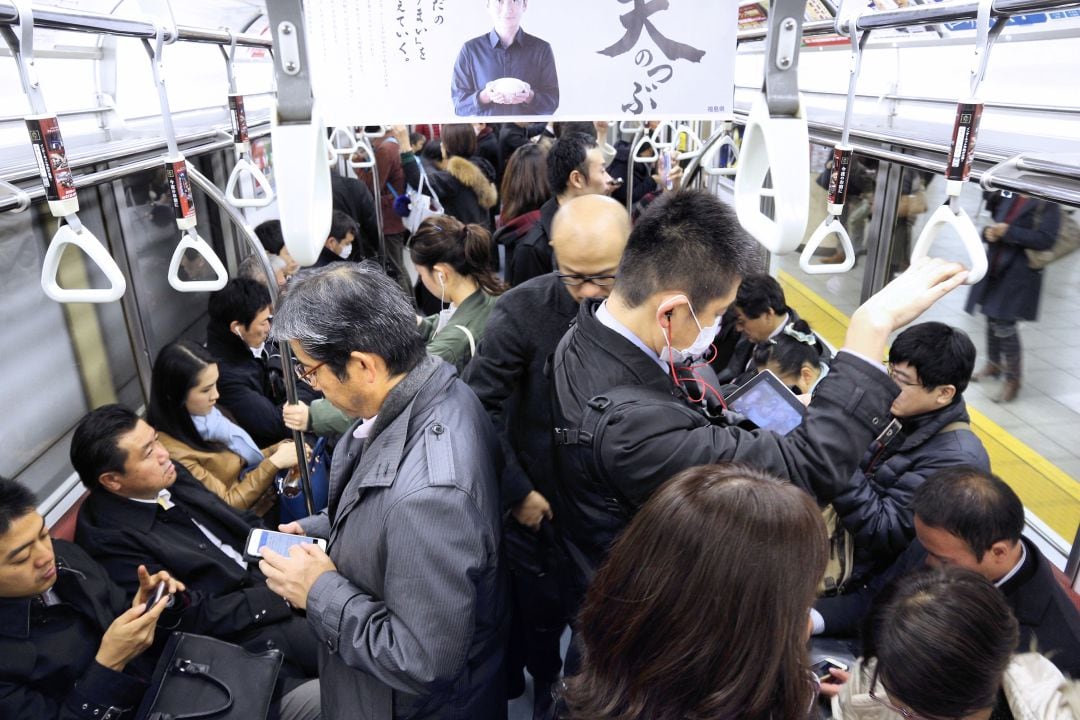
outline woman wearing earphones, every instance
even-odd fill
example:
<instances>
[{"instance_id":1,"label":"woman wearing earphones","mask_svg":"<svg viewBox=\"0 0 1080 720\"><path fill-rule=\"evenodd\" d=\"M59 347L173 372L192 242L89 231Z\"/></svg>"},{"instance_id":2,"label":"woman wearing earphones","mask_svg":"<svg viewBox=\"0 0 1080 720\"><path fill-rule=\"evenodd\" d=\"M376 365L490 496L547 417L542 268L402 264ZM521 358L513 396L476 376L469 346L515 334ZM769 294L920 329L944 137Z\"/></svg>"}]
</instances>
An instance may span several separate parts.
<instances>
[{"instance_id":1,"label":"woman wearing earphones","mask_svg":"<svg viewBox=\"0 0 1080 720\"><path fill-rule=\"evenodd\" d=\"M487 230L476 224L466 225L447 215L429 217L410 239L410 254L423 284L445 307L439 313L420 320L419 328L427 343L428 352L441 357L461 371L474 354L496 298L507 288L494 273L491 237Z\"/></svg>"}]
</instances>

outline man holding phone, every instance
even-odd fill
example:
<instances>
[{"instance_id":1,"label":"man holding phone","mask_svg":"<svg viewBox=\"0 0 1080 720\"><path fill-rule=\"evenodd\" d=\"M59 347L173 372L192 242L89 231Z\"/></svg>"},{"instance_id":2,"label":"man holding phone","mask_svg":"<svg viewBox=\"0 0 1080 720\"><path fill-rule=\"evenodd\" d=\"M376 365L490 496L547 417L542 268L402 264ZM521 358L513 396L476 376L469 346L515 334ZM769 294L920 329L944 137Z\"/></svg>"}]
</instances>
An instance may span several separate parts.
<instances>
[{"instance_id":1,"label":"man holding phone","mask_svg":"<svg viewBox=\"0 0 1080 720\"><path fill-rule=\"evenodd\" d=\"M157 659L146 653L154 641L155 633L175 594L184 592L185 586L163 570L151 575L143 565L137 569L138 589L132 602L100 566L74 544L51 538L30 491L16 482L0 477L0 695L5 717L101 720L118 717L139 704ZM163 620L163 627L176 623L179 607Z\"/></svg>"}]
</instances>

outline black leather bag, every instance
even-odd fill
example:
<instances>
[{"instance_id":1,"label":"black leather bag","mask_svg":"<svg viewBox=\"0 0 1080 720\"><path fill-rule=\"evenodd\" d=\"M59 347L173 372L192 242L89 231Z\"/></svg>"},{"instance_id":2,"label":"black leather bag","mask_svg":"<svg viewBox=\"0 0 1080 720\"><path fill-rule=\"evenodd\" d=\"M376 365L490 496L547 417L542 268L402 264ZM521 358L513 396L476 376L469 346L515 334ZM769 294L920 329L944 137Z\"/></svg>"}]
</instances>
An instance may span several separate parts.
<instances>
[{"instance_id":1,"label":"black leather bag","mask_svg":"<svg viewBox=\"0 0 1080 720\"><path fill-rule=\"evenodd\" d=\"M171 635L156 667L150 689L146 693L138 713L138 720L263 720L267 716L283 658L281 651L275 650L254 654L236 645L205 636L176 632Z\"/></svg>"}]
</instances>

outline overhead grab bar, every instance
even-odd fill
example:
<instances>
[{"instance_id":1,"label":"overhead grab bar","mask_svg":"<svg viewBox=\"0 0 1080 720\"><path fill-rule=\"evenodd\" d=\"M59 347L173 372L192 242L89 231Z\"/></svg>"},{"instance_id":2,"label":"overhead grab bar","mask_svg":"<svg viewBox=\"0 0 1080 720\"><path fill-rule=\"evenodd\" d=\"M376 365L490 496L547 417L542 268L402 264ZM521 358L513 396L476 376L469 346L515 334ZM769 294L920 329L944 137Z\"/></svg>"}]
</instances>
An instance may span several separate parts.
<instances>
[{"instance_id":1,"label":"overhead grab bar","mask_svg":"<svg viewBox=\"0 0 1080 720\"><path fill-rule=\"evenodd\" d=\"M179 292L212 292L224 288L228 281L227 271L211 246L197 234L197 214L185 159L178 146L169 103L164 73L163 54L167 30L166 26L160 26L153 44L144 39L143 43L151 62L153 79L156 87L161 111L168 153L163 159L170 188L176 224L184 234L174 251L169 264L168 281L171 287ZM191 280L180 277L183 257L188 250L194 250L205 260L216 277L212 280Z\"/></svg>"},{"instance_id":2,"label":"overhead grab bar","mask_svg":"<svg viewBox=\"0 0 1080 720\"><path fill-rule=\"evenodd\" d=\"M34 58L34 16L29 0L13 0L18 14L17 32L10 26L0 26L0 30L17 64L22 85L32 111L25 119L35 159L50 211L54 217L63 219L49 245L42 267L40 282L43 292L53 301L65 303L75 302L100 303L117 301L126 291L126 279L107 249L81 222L77 214L79 207L77 190L67 159L58 119L48 111L40 85ZM57 277L63 252L67 245L76 245L102 271L109 284L106 288L65 289L59 285ZM4 182L3 186L14 193L19 203L19 213L30 207L29 194L14 185Z\"/></svg>"},{"instance_id":3,"label":"overhead grab bar","mask_svg":"<svg viewBox=\"0 0 1080 720\"><path fill-rule=\"evenodd\" d=\"M12 212L19 213L25 212L31 205L31 199L29 194L21 188L4 180L0 180L0 189L6 190L9 194L15 198L18 204Z\"/></svg>"},{"instance_id":4,"label":"overhead grab bar","mask_svg":"<svg viewBox=\"0 0 1080 720\"><path fill-rule=\"evenodd\" d=\"M983 105L978 96L979 87L985 75L992 45L1004 28L1008 20L1007 16L1000 16L992 27L993 0L980 0L976 20L976 44L969 81L970 97L958 102L951 143L945 171L947 201L932 213L912 249L911 262L927 256L943 228L950 227L957 233L972 264L965 284L975 284L983 278L988 268L987 256L978 230L958 201L970 173Z\"/></svg>"},{"instance_id":5,"label":"overhead grab bar","mask_svg":"<svg viewBox=\"0 0 1080 720\"><path fill-rule=\"evenodd\" d=\"M826 216L807 241L800 256L800 269L807 274L841 274L853 268L855 261L855 251L848 232L840 220L845 205L853 158L853 149L849 142L857 82L861 69L862 54L871 31L865 31L860 38L857 29L857 18L851 18L846 21L846 29L851 44L851 52L848 90L840 142L834 147L828 191ZM837 264L813 263L812 259L826 238L833 235L837 237L844 255L843 261ZM841 32L845 30L841 25L843 21L837 16L837 31Z\"/></svg>"},{"instance_id":6,"label":"overhead grab bar","mask_svg":"<svg viewBox=\"0 0 1080 720\"><path fill-rule=\"evenodd\" d=\"M226 197L229 203L238 208L259 208L269 206L274 200L273 189L264 174L250 159L250 141L243 95L238 93L234 67L237 44L236 35L226 28L230 38L230 44L228 52L223 45L218 47L225 59L229 89L228 100L231 128L230 135L234 143L235 162L226 185ZM249 179L255 194L250 198L245 198L243 193L248 183L240 183L243 178ZM258 196L258 191L262 191L262 197Z\"/></svg>"},{"instance_id":7,"label":"overhead grab bar","mask_svg":"<svg viewBox=\"0 0 1080 720\"><path fill-rule=\"evenodd\" d=\"M274 49L273 57L278 90L276 107L272 113L272 138L278 187L278 206L284 241L291 255L302 267L315 264L329 234L332 211L330 171L326 161L329 151L326 132L312 92L302 0L267 0L267 11Z\"/></svg>"},{"instance_id":8,"label":"overhead grab bar","mask_svg":"<svg viewBox=\"0 0 1080 720\"><path fill-rule=\"evenodd\" d=\"M770 7L768 32L766 42L763 92L753 103L744 134L739 170L735 180L735 206L740 223L771 254L785 254L794 251L801 241L807 224L809 197L809 140L807 123L798 89L798 57L806 0L774 0ZM773 200L773 218L762 212L761 202L766 197ZM771 177L772 189L763 188L767 177Z\"/></svg>"}]
</instances>

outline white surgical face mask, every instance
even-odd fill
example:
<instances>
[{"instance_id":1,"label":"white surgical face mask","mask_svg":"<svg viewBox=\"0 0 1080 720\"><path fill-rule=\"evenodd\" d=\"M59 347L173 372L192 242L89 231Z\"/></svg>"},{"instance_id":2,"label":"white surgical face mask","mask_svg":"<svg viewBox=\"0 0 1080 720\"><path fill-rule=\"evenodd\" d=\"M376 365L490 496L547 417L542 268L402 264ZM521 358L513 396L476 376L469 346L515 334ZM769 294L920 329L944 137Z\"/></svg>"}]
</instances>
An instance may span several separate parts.
<instances>
[{"instance_id":1,"label":"white surgical face mask","mask_svg":"<svg viewBox=\"0 0 1080 720\"><path fill-rule=\"evenodd\" d=\"M352 250L353 246L352 242L339 250L335 253L341 258L343 259L347 259L350 257Z\"/></svg>"},{"instance_id":2,"label":"white surgical face mask","mask_svg":"<svg viewBox=\"0 0 1080 720\"><path fill-rule=\"evenodd\" d=\"M447 326L456 309L453 303L440 310L434 334L438 334L443 329ZM445 286L442 274L438 273L436 277L439 283L440 289L440 305L445 304Z\"/></svg>"},{"instance_id":3,"label":"white surgical face mask","mask_svg":"<svg viewBox=\"0 0 1080 720\"><path fill-rule=\"evenodd\" d=\"M688 347L682 350L670 346L670 338L665 330L665 337L669 339L667 346L662 349L660 356L662 361L677 364L687 361L696 361L701 360L715 340L720 328L722 316L718 316L712 324L702 327L692 306L688 304L692 317L699 328L699 332L692 344Z\"/></svg>"}]
</instances>

